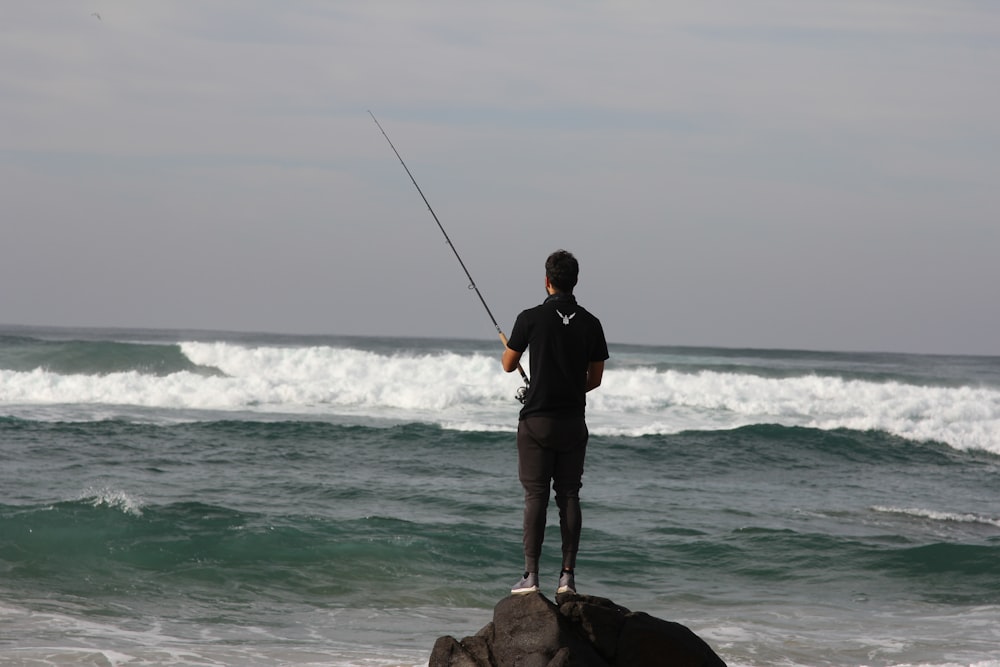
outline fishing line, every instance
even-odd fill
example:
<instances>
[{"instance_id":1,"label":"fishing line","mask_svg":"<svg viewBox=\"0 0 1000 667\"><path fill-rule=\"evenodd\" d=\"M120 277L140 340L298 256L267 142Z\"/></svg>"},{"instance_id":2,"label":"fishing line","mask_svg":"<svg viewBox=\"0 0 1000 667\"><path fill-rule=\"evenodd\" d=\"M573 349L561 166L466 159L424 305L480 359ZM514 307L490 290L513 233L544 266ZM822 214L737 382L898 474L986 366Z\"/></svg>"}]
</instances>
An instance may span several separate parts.
<instances>
[{"instance_id":1,"label":"fishing line","mask_svg":"<svg viewBox=\"0 0 1000 667\"><path fill-rule=\"evenodd\" d=\"M468 288L475 291L494 326L505 349L507 345L507 339L465 264L423 192L401 156L372 112L367 111L387 141L420 195L459 263L469 281ZM523 368L518 363L517 368L524 382L524 386L518 389L516 397L520 402L524 403L529 380Z\"/></svg>"}]
</instances>

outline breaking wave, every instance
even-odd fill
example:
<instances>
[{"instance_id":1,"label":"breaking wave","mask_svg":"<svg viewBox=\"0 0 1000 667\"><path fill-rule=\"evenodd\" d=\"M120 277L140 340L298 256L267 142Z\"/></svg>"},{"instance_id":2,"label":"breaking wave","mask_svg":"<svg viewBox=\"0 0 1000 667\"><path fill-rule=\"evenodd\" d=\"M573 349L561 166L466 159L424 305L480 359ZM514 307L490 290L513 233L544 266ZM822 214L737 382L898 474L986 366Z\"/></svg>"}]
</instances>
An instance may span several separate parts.
<instances>
[{"instance_id":1,"label":"breaking wave","mask_svg":"<svg viewBox=\"0 0 1000 667\"><path fill-rule=\"evenodd\" d=\"M0 409L7 415L50 420L128 417L161 420L198 420L200 412L254 415L303 415L358 423L405 422L431 423L450 429L480 431L511 430L518 406L513 397L520 379L501 372L497 356L471 350L453 352L430 346L391 350L329 345L256 345L228 342L185 342L173 345L120 344L113 351L79 342L92 361L84 372L44 362L38 349L48 349L63 359L74 344L35 349L34 367L11 367L9 348L0 375ZM589 395L588 414L592 432L604 435L642 436L696 430L724 430L759 424L885 432L916 441L939 441L961 450L978 449L1000 454L1000 388L992 386L914 384L895 379L882 380L812 372L774 376L705 367L665 368L656 364L615 364L612 358L600 390ZM96 358L115 358L124 349L131 361L126 371L99 364ZM150 364L150 359L172 359L169 365Z\"/></svg>"}]
</instances>

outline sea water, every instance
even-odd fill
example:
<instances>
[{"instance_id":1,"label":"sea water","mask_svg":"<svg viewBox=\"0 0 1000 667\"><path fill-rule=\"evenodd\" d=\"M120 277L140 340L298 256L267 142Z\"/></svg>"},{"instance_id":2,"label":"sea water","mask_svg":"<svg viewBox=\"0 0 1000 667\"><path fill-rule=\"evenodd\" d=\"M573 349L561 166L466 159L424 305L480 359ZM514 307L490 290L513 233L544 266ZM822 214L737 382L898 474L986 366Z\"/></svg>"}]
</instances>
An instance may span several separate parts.
<instances>
[{"instance_id":1,"label":"sea water","mask_svg":"<svg viewBox=\"0 0 1000 667\"><path fill-rule=\"evenodd\" d=\"M517 374L502 374L497 342L158 331L69 330L0 328L0 665L280 665L397 666L426 664L436 637L474 635L521 574L521 490L516 478ZM714 349L612 345L603 385L587 397L591 437L582 493L584 530L577 572L578 590L690 627L732 666L863 665L1000 666L1000 358ZM554 506L542 560L543 593L554 599L560 559Z\"/></svg>"}]
</instances>

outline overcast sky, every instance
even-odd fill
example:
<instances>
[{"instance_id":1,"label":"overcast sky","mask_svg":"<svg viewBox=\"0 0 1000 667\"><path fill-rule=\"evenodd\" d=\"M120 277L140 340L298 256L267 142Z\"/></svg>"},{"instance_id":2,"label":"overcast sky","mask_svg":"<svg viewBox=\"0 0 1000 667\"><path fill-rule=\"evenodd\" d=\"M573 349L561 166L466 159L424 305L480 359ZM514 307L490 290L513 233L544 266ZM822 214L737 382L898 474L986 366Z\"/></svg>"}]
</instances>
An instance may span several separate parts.
<instances>
[{"instance_id":1,"label":"overcast sky","mask_svg":"<svg viewBox=\"0 0 1000 667\"><path fill-rule=\"evenodd\" d=\"M422 188L505 332L519 311L542 300L545 255L564 246L582 262L577 299L601 318L610 341L622 343L1000 355L1000 4L992 0L802 0L637 2L232 0L8 0L0 26L0 324L216 329L305 333L491 338L495 331L433 219L367 111L374 112Z\"/></svg>"}]
</instances>

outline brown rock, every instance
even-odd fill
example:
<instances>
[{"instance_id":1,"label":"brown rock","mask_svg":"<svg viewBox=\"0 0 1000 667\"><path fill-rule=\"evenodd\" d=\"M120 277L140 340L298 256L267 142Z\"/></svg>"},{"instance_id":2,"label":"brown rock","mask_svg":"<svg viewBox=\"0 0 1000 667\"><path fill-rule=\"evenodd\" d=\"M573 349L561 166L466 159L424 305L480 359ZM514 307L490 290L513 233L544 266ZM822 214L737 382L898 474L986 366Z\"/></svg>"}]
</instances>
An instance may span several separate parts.
<instances>
[{"instance_id":1,"label":"brown rock","mask_svg":"<svg viewBox=\"0 0 1000 667\"><path fill-rule=\"evenodd\" d=\"M572 594L558 595L558 607L540 593L504 598L495 606L493 620L474 636L458 641L451 637L442 637L434 644L428 667L724 667L725 663L701 638L681 624L656 618L643 612L632 612L605 598Z\"/></svg>"}]
</instances>

